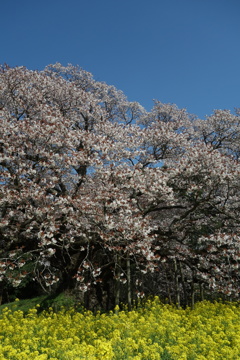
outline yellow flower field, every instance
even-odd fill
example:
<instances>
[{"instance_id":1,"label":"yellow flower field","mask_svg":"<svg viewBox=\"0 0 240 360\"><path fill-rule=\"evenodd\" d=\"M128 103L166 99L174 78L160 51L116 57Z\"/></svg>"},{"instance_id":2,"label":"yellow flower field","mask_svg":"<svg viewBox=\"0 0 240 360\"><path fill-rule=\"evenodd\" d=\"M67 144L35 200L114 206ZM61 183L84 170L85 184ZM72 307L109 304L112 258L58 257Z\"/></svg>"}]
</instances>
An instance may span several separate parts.
<instances>
[{"instance_id":1,"label":"yellow flower field","mask_svg":"<svg viewBox=\"0 0 240 360\"><path fill-rule=\"evenodd\" d=\"M240 307L238 303L228 303L230 304L203 302L197 304L195 310L185 309L178 309L172 306L162 304L156 297L153 302L149 301L144 306L130 312L124 311L117 311L106 314L94 314L88 311L81 313L71 310L54 313L51 309L38 315L37 309L33 309L25 316L22 311L12 311L5 307L0 316L0 360L8 359L15 360L78 360L82 359L91 360L125 360L129 359L142 360L235 360L240 360Z\"/></svg>"}]
</instances>

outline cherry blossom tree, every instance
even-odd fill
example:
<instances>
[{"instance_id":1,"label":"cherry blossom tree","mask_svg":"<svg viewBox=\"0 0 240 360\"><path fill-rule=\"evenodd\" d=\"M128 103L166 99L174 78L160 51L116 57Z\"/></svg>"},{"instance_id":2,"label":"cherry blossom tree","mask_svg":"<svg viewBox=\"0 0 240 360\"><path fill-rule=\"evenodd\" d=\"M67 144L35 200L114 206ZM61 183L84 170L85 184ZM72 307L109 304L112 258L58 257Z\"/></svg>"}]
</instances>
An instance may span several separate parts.
<instances>
[{"instance_id":1,"label":"cherry blossom tree","mask_svg":"<svg viewBox=\"0 0 240 360\"><path fill-rule=\"evenodd\" d=\"M13 68L2 66L0 76L0 275L3 286L8 282L13 286L21 286L25 280L38 282L45 291L60 291L68 287L75 287L89 297L94 287L101 305L106 292L113 305L118 304L122 293L126 294L130 309L133 290L141 297L145 288L140 284L144 275L171 266L175 274L175 291L177 295L181 284L187 298L189 285L197 282L218 291L237 297L239 286L238 268L239 264L239 233L238 222L239 212L238 113L232 115L227 111L217 111L205 120L197 119L175 105L155 101L152 111L148 112L138 103L128 101L124 94L112 86L94 80L91 74L77 67L54 64L41 71L30 71L23 67ZM190 296L194 295L193 285Z\"/></svg>"}]
</instances>

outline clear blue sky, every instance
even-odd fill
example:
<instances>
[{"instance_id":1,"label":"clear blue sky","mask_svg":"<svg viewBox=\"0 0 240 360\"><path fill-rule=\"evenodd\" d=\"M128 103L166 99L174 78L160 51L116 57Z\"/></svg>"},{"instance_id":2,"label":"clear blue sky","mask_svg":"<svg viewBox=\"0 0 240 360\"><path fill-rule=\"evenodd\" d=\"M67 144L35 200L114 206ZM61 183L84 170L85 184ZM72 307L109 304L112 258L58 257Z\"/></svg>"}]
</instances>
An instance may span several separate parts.
<instances>
[{"instance_id":1,"label":"clear blue sky","mask_svg":"<svg viewBox=\"0 0 240 360\"><path fill-rule=\"evenodd\" d=\"M93 73L95 79L114 85L123 91L131 101L139 101L147 110L151 110L153 98L163 102L174 103L180 108L185 107L190 112L202 118L207 114L211 114L213 109L233 109L240 106L240 0L234 0L40 0L5 0L0 3L0 28L1 32L0 55L0 64L5 62L11 66L23 65L30 69L42 70L47 64L59 62L65 65L71 63Z\"/></svg>"}]
</instances>

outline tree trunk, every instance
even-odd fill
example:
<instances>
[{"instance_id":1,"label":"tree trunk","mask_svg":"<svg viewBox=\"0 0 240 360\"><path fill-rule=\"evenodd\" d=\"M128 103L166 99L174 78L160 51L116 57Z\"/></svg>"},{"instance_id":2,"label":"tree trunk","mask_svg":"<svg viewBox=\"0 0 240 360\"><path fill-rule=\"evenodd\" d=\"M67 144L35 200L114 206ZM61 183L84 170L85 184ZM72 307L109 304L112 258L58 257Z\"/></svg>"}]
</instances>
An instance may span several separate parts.
<instances>
[{"instance_id":1,"label":"tree trunk","mask_svg":"<svg viewBox=\"0 0 240 360\"><path fill-rule=\"evenodd\" d=\"M130 260L130 258L128 254L126 261L127 273L127 296L128 310L131 311L132 307L132 300L131 277Z\"/></svg>"},{"instance_id":2,"label":"tree trunk","mask_svg":"<svg viewBox=\"0 0 240 360\"><path fill-rule=\"evenodd\" d=\"M176 299L176 304L179 309L180 307L180 293L179 286L178 271L176 257L174 260L174 267L175 283Z\"/></svg>"},{"instance_id":3,"label":"tree trunk","mask_svg":"<svg viewBox=\"0 0 240 360\"><path fill-rule=\"evenodd\" d=\"M200 300L203 301L204 301L204 284L202 283L200 283L199 287L200 285Z\"/></svg>"},{"instance_id":4,"label":"tree trunk","mask_svg":"<svg viewBox=\"0 0 240 360\"><path fill-rule=\"evenodd\" d=\"M195 304L195 293L194 284L194 280L192 277L191 288L191 308L193 311Z\"/></svg>"},{"instance_id":5,"label":"tree trunk","mask_svg":"<svg viewBox=\"0 0 240 360\"><path fill-rule=\"evenodd\" d=\"M120 300L120 268L119 259L117 255L116 259L116 263L115 267L116 265L115 280L115 307L118 306L119 306Z\"/></svg>"},{"instance_id":6,"label":"tree trunk","mask_svg":"<svg viewBox=\"0 0 240 360\"><path fill-rule=\"evenodd\" d=\"M186 288L182 269L182 264L183 263L179 262L179 266L181 279L182 287L183 287L184 299L185 304L183 305L187 306L188 304L188 300Z\"/></svg>"}]
</instances>

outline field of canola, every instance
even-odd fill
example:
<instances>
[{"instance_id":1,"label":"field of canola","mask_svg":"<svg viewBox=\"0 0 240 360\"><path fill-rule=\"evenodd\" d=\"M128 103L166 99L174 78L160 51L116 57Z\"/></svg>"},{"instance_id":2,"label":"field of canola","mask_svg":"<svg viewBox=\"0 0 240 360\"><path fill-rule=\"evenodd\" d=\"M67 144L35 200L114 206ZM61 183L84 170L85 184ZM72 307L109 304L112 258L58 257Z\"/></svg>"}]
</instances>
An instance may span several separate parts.
<instances>
[{"instance_id":1,"label":"field of canola","mask_svg":"<svg viewBox=\"0 0 240 360\"><path fill-rule=\"evenodd\" d=\"M33 309L25 316L21 310L13 311L5 308L0 315L0 360L10 359L15 360L78 360L82 359L91 360L125 360L129 359L142 360L240 360L240 306L236 303L225 304L204 302L196 304L195 310L183 309L161 304L156 297L152 302L148 301L145 306L134 310L128 313L127 311L111 312L107 314L99 314L94 315L88 311L81 313L71 310L54 313L51 309L47 312L37 314L37 309Z\"/></svg>"}]
</instances>

